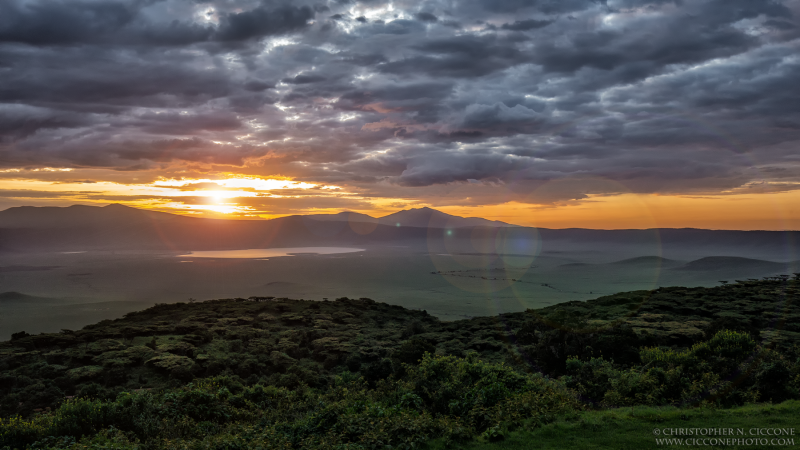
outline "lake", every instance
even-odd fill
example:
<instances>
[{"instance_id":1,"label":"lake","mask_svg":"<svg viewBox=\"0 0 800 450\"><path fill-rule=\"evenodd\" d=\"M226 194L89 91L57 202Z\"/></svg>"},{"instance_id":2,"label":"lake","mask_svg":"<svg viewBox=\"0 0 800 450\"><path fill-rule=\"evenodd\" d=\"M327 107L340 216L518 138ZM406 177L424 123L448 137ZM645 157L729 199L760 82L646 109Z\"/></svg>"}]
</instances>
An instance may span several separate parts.
<instances>
[{"instance_id":1,"label":"lake","mask_svg":"<svg viewBox=\"0 0 800 450\"><path fill-rule=\"evenodd\" d=\"M341 247L298 247L294 248L276 248L258 249L236 250L212 251L196 251L181 255L178 257L207 258L226 258L249 259L290 256L301 254L321 254L325 255L332 254L352 253L364 251L365 249Z\"/></svg>"}]
</instances>

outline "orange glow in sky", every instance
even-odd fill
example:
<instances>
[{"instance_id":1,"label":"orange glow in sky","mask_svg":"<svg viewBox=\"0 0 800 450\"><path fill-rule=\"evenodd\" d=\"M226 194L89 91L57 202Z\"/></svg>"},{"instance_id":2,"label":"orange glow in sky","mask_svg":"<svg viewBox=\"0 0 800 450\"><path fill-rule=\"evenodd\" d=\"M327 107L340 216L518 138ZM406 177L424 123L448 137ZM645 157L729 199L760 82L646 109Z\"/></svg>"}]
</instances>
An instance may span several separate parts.
<instances>
[{"instance_id":1,"label":"orange glow in sky","mask_svg":"<svg viewBox=\"0 0 800 450\"><path fill-rule=\"evenodd\" d=\"M467 208L459 207L442 207L437 209L450 214L465 216L478 216L523 225L547 228L639 229L644 228L684 228L762 230L800 230L800 193L796 192L707 196L700 197L628 194L618 196L594 197L585 202L553 207L543 207L514 203Z\"/></svg>"},{"instance_id":2,"label":"orange glow in sky","mask_svg":"<svg viewBox=\"0 0 800 450\"><path fill-rule=\"evenodd\" d=\"M148 209L207 217L251 219L266 219L295 214L337 213L345 209L378 217L408 208L429 206L450 214L499 220L519 225L549 228L584 228L607 229L642 228L681 228L685 227L714 229L771 230L800 229L800 191L691 196L624 193L615 195L589 194L576 200L542 204L520 197L506 201L477 205L460 204L458 195L420 200L362 195L349 187L297 181L284 177L263 178L255 176L229 174L216 178L158 178L148 183L45 181L21 178L0 180L0 189L17 194L6 194L7 198L19 204L66 206L79 203L99 205L118 203ZM354 206L337 207L336 202ZM615 186L619 183L602 181Z\"/></svg>"}]
</instances>

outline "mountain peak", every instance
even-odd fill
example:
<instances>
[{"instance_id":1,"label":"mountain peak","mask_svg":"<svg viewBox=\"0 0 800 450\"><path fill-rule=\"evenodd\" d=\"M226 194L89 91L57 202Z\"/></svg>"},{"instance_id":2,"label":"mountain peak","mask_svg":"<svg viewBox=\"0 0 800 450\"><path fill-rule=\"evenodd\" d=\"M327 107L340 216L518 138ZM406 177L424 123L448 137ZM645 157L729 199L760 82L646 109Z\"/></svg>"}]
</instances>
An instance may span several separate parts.
<instances>
[{"instance_id":1,"label":"mountain peak","mask_svg":"<svg viewBox=\"0 0 800 450\"><path fill-rule=\"evenodd\" d=\"M0 212L0 228L75 228L121 226L128 227L137 222L172 221L194 221L199 219L160 212L140 209L120 204L113 203L103 207L86 205L72 205L68 207L14 207Z\"/></svg>"},{"instance_id":2,"label":"mountain peak","mask_svg":"<svg viewBox=\"0 0 800 450\"><path fill-rule=\"evenodd\" d=\"M457 216L445 213L429 207L422 207L403 210L397 212L380 218L379 222L386 225L397 226L444 228L479 227L499 227L514 226L498 221L494 221L481 218Z\"/></svg>"}]
</instances>

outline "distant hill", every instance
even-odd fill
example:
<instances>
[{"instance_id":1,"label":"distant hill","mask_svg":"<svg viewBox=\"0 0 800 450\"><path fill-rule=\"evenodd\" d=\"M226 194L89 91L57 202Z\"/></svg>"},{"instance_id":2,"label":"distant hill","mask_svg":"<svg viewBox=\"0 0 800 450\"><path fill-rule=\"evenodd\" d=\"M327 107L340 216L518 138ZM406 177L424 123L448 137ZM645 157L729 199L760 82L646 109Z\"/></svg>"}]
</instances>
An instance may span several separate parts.
<instances>
[{"instance_id":1,"label":"distant hill","mask_svg":"<svg viewBox=\"0 0 800 450\"><path fill-rule=\"evenodd\" d=\"M610 263L615 265L630 266L651 266L655 265L666 266L672 266L682 263L678 261L657 256L642 256L640 257L631 258Z\"/></svg>"},{"instance_id":2,"label":"distant hill","mask_svg":"<svg viewBox=\"0 0 800 450\"><path fill-rule=\"evenodd\" d=\"M767 261L740 257L727 257L715 256L713 257L707 257L692 261L681 266L674 268L674 270L689 271L735 271L746 270L756 272L786 271L792 264Z\"/></svg>"},{"instance_id":3,"label":"distant hill","mask_svg":"<svg viewBox=\"0 0 800 450\"><path fill-rule=\"evenodd\" d=\"M517 226L499 221L494 221L481 218L456 216L444 213L430 208L425 207L400 211L380 218L378 220L380 224L391 226L401 226L443 228L482 227L512 227Z\"/></svg>"},{"instance_id":4,"label":"distant hill","mask_svg":"<svg viewBox=\"0 0 800 450\"><path fill-rule=\"evenodd\" d=\"M268 220L229 220L196 218L143 210L116 204L103 207L77 205L63 208L51 207L16 207L0 212L0 249L7 251L28 251L101 250L124 249L176 251L195 250L216 250L325 245L358 245L380 243L428 245L428 229L438 227L457 228L510 226L504 223L477 218L464 218L425 208L403 211L378 219L362 214L350 212L325 215L291 216ZM462 251L475 251L468 245Z\"/></svg>"},{"instance_id":5,"label":"distant hill","mask_svg":"<svg viewBox=\"0 0 800 450\"><path fill-rule=\"evenodd\" d=\"M412 242L421 244L426 242L427 232L426 228L388 226L377 223L367 224L368 216L347 213L325 217L291 216L268 220L231 220L196 218L143 210L120 205L101 207L78 205L64 208L50 207L15 207L0 212L0 251L19 251L114 250L119 249L173 251L200 250L219 250L330 245L358 245L387 242L395 243ZM351 217L358 220L348 222Z\"/></svg>"},{"instance_id":6,"label":"distant hill","mask_svg":"<svg viewBox=\"0 0 800 450\"><path fill-rule=\"evenodd\" d=\"M609 263L594 264L588 263L568 263L559 265L558 267L565 268L587 266L618 266L641 267L663 267L665 268L681 264L683 262L656 256L639 256L641 257L636 257Z\"/></svg>"},{"instance_id":7,"label":"distant hill","mask_svg":"<svg viewBox=\"0 0 800 450\"><path fill-rule=\"evenodd\" d=\"M232 220L195 218L116 205L101 207L76 205L68 207L13 207L0 212L0 252L44 251L133 250L165 251L222 250L282 247L387 245L400 246L417 250L468 254L494 252L499 238L507 241L510 237L497 235L502 230L514 230L522 233L516 239L540 239L542 253L565 250L611 252L623 247L639 254L673 248L689 249L698 255L780 255L800 252L800 231L729 231L690 229L603 230L581 229L533 229L481 218L453 216L430 208L408 209L377 218L355 212L290 216L268 220ZM618 264L656 264L655 260L632 260ZM661 259L661 266L673 264Z\"/></svg>"},{"instance_id":8,"label":"distant hill","mask_svg":"<svg viewBox=\"0 0 800 450\"><path fill-rule=\"evenodd\" d=\"M14 291L0 293L0 304L19 303L33 303L50 302L54 302L58 301L57 299L42 297L33 296Z\"/></svg>"},{"instance_id":9,"label":"distant hill","mask_svg":"<svg viewBox=\"0 0 800 450\"><path fill-rule=\"evenodd\" d=\"M56 269L62 266L38 266L16 265L11 266L0 266L0 273L11 272L16 272L39 271L44 271Z\"/></svg>"},{"instance_id":10,"label":"distant hill","mask_svg":"<svg viewBox=\"0 0 800 450\"><path fill-rule=\"evenodd\" d=\"M335 214L316 214L301 216L309 219L321 221L357 222L377 223L378 219L365 214L347 211L346 211Z\"/></svg>"},{"instance_id":11,"label":"distant hill","mask_svg":"<svg viewBox=\"0 0 800 450\"><path fill-rule=\"evenodd\" d=\"M442 228L487 227L513 227L517 226L502 222L473 217L463 217L447 214L427 207L399 211L379 218L375 218L368 215L352 212L343 212L336 214L327 214L307 215L302 217L319 221L362 222L378 224L395 227Z\"/></svg>"},{"instance_id":12,"label":"distant hill","mask_svg":"<svg viewBox=\"0 0 800 450\"><path fill-rule=\"evenodd\" d=\"M77 205L66 207L34 207L30 206L12 207L0 212L0 228L27 228L42 229L86 227L103 227L139 224L149 222L167 223L172 222L179 222L188 224L199 219L167 213L139 209L117 204L111 204L104 207Z\"/></svg>"},{"instance_id":13,"label":"distant hill","mask_svg":"<svg viewBox=\"0 0 800 450\"><path fill-rule=\"evenodd\" d=\"M604 264L570 263L559 265L560 268L572 268L584 266L602 267L607 266L648 267L658 267L671 270L689 272L702 272L717 271L736 276L743 274L750 276L761 276L778 272L789 273L800 267L800 261L785 263L776 262L740 257L717 256L701 258L687 263L658 256L642 256Z\"/></svg>"},{"instance_id":14,"label":"distant hill","mask_svg":"<svg viewBox=\"0 0 800 450\"><path fill-rule=\"evenodd\" d=\"M540 228L539 232L544 240L555 240L577 244L604 242L610 245L645 245L650 246L657 245L663 247L679 244L699 248L723 247L756 248L771 247L788 251L794 245L796 249L800 243L800 231L724 230L714 230L687 228L620 229L612 230L585 229L581 228L552 229Z\"/></svg>"}]
</instances>

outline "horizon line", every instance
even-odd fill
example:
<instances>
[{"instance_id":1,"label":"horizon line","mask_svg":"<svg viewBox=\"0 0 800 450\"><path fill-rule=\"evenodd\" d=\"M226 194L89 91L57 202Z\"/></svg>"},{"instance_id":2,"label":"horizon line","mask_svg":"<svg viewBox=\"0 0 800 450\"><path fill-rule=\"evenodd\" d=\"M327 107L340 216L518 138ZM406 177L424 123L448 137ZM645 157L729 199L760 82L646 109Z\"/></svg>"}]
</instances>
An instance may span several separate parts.
<instances>
[{"instance_id":1,"label":"horizon line","mask_svg":"<svg viewBox=\"0 0 800 450\"><path fill-rule=\"evenodd\" d=\"M104 205L80 204L75 204L67 206L57 206L45 205L41 206L25 205L11 206L0 211L1 213L18 208L50 208L65 209L78 206L96 208L100 209L111 206L119 206L145 212L166 214L178 217L184 217L194 219L222 221L269 221L294 217L323 216L334 216L345 213L356 214L379 220L401 212L425 209L433 211L452 217L463 219L476 219L505 224L513 227L549 230L579 230L602 231L637 231L660 230L685 230L718 231L763 232L771 232L775 233L786 232L800 232L800 229L784 229L780 230L756 229L712 228L684 227L621 228L590 228L574 226L568 227L543 227L513 224L513 223L473 216L466 217L445 213L437 209L426 206L399 210L384 216L374 217L367 214L345 209L335 213L287 214L272 218L256 217L225 217L221 218L213 217L197 217L190 214L183 214L154 209L130 206L122 203L109 203ZM410 225L399 225L410 228L429 228ZM464 226L455 228L468 228ZM436 228L448 228L446 227L432 227Z\"/></svg>"}]
</instances>

